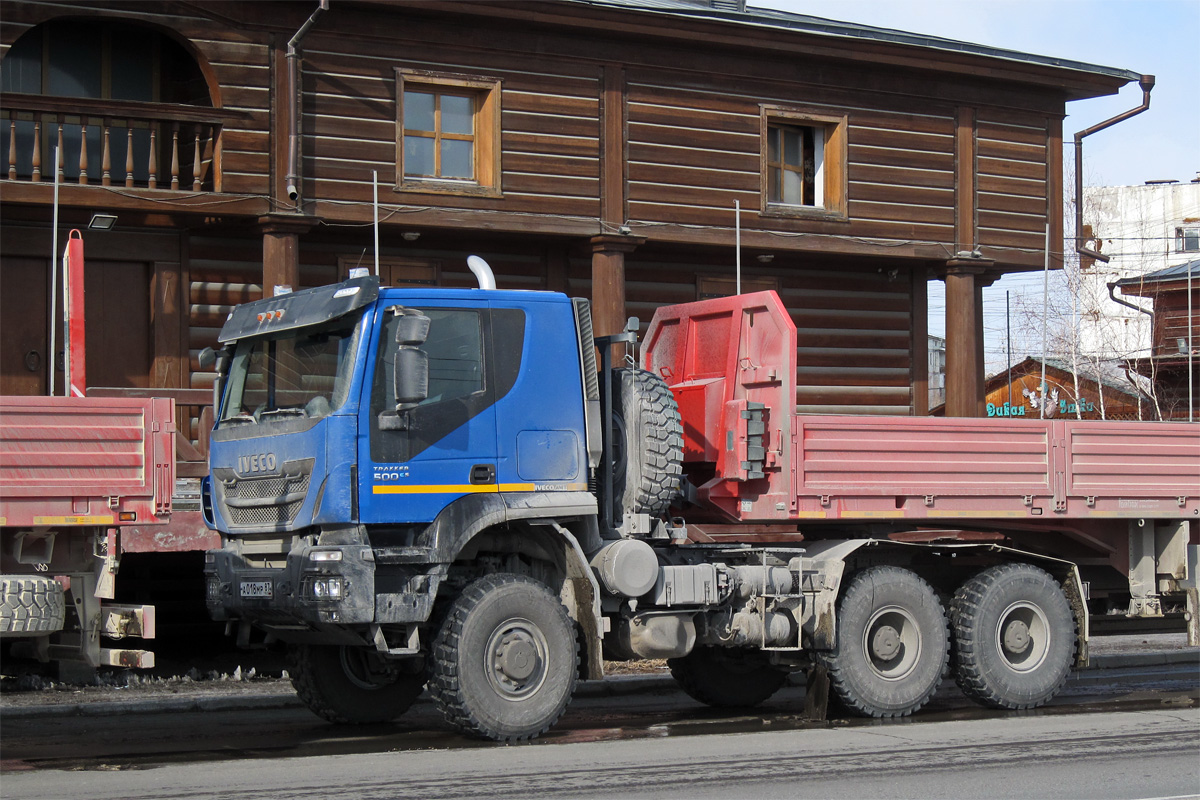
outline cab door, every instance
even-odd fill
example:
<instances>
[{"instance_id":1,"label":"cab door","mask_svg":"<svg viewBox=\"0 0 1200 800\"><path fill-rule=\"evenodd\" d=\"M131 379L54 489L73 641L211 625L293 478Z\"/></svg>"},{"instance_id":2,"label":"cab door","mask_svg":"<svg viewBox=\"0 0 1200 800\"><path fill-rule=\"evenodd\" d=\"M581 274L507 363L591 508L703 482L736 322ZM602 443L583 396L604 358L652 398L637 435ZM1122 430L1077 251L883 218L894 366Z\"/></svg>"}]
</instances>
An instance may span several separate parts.
<instances>
[{"instance_id":1,"label":"cab door","mask_svg":"<svg viewBox=\"0 0 1200 800\"><path fill-rule=\"evenodd\" d=\"M413 301L380 302L376 324L377 335L368 365L369 401L361 404L359 451L359 520L365 524L430 522L453 501L474 493L499 491L496 479L497 454L495 352L492 340L492 312L487 302ZM399 362L397 351L402 345L422 350L429 375L426 396L397 410L395 373ZM429 318L428 334L420 344L396 342L396 332L403 315L396 312L400 308L419 311Z\"/></svg>"}]
</instances>

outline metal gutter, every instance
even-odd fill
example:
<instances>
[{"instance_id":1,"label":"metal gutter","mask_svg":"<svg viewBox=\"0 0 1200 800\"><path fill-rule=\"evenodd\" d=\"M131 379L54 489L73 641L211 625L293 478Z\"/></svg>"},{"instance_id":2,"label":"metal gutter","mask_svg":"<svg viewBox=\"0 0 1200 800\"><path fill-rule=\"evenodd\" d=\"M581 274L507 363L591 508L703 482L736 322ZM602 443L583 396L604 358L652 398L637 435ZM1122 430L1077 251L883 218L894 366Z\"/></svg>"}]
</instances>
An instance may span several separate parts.
<instances>
[{"instance_id":1,"label":"metal gutter","mask_svg":"<svg viewBox=\"0 0 1200 800\"><path fill-rule=\"evenodd\" d=\"M289 41L286 55L288 72L288 137L289 141L288 164L288 173L286 177L286 189L289 199L297 203L298 211L299 190L298 186L300 170L299 161L299 134L300 100L298 93L300 63L297 47L310 28L329 7L329 0L319 0L319 6Z\"/></svg>"},{"instance_id":2,"label":"metal gutter","mask_svg":"<svg viewBox=\"0 0 1200 800\"><path fill-rule=\"evenodd\" d=\"M1155 83L1155 77L1151 75L1143 75L1138 78L1143 94L1142 104L1136 107L1076 133L1074 137L1075 165L1075 249L1078 254L1092 258L1106 264L1110 261L1110 257L1084 246L1082 205L1083 187L1083 155L1082 140L1086 137L1146 111L1150 105L1150 95Z\"/></svg>"}]
</instances>

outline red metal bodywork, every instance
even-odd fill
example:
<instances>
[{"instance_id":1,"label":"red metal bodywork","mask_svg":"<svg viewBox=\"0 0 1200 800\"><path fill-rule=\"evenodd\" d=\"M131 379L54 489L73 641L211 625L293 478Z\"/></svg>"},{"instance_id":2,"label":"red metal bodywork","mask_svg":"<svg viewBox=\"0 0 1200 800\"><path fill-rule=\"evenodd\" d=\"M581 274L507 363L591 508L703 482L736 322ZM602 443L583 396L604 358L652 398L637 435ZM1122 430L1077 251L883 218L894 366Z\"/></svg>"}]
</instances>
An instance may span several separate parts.
<instances>
[{"instance_id":1,"label":"red metal bodywork","mask_svg":"<svg viewBox=\"0 0 1200 800\"><path fill-rule=\"evenodd\" d=\"M796 415L796 331L789 314L773 291L659 308L650 324L643 353L643 367L665 378L679 403L684 431L684 470L699 487L699 498L722 519L735 522L828 521L912 521L915 525L1013 524L1017 527L1072 527L1078 520L1196 519L1200 513L1200 425L1183 423ZM761 432L754 428L754 403L763 404Z\"/></svg>"},{"instance_id":2,"label":"red metal bodywork","mask_svg":"<svg viewBox=\"0 0 1200 800\"><path fill-rule=\"evenodd\" d=\"M121 528L161 524L169 521L175 478L175 403L166 399L23 397L0 396L0 525L9 528L100 526Z\"/></svg>"}]
</instances>

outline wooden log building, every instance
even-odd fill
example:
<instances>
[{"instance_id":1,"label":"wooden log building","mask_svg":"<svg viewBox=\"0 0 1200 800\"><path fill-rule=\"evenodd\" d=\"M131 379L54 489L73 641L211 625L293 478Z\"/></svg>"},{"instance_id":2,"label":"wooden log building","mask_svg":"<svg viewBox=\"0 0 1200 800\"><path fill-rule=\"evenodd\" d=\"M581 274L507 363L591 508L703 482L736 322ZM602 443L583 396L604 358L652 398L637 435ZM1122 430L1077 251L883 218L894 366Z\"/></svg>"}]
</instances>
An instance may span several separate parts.
<instances>
[{"instance_id":1,"label":"wooden log building","mask_svg":"<svg viewBox=\"0 0 1200 800\"><path fill-rule=\"evenodd\" d=\"M1156 414L1166 420L1200 420L1200 258L1143 275L1126 278L1115 283L1125 297L1140 298L1151 301L1152 311L1147 311L1152 317L1151 350L1141 356L1127 361L1126 367L1150 380L1154 396L1150 399Z\"/></svg>"},{"instance_id":2,"label":"wooden log building","mask_svg":"<svg viewBox=\"0 0 1200 800\"><path fill-rule=\"evenodd\" d=\"M213 380L197 364L231 307L282 284L297 288L328 283L374 261L372 183L378 180L380 271L385 282L474 286L464 259L476 253L491 262L500 287L556 290L593 298L598 334L619 330L629 314L647 320L656 306L735 291L736 230L740 227L742 291L776 288L799 326L798 408L804 412L927 414L927 282L946 281L949 414L983 415L981 289L1003 273L1043 268L1045 241L1062 242L1062 125L1066 101L1114 93L1140 76L1133 72L744 6L743 0L536 0L525 2L330 0L237 3L169 0L74 2L7 0L0 24L0 280L0 392L32 394L48 391L54 155L59 152L59 246L100 211L117 217L110 231L86 231L90 385L202 390Z\"/></svg>"}]
</instances>

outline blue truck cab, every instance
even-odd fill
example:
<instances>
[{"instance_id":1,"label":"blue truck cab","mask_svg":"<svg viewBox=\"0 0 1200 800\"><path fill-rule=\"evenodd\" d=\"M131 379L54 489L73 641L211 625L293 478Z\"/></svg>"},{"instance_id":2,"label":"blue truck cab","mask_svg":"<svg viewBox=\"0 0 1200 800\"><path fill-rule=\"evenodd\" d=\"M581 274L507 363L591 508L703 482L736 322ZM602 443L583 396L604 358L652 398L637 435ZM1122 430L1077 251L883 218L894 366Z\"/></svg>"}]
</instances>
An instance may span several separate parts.
<instances>
[{"instance_id":1,"label":"blue truck cab","mask_svg":"<svg viewBox=\"0 0 1200 800\"><path fill-rule=\"evenodd\" d=\"M387 641L386 650L399 649L389 636L397 636L407 648L416 636L379 627L425 622L449 566L476 535L518 520L587 518L596 514L596 498L587 485L599 455L594 430L589 441L588 416L598 397L586 395L584 364L592 355L586 305L556 293L422 288L382 290L373 276L244 304L231 314L219 337L228 352L210 454L210 481L205 505L212 525L224 534L224 548L208 553L208 602L216 618L244 620L289 639Z\"/></svg>"}]
</instances>

